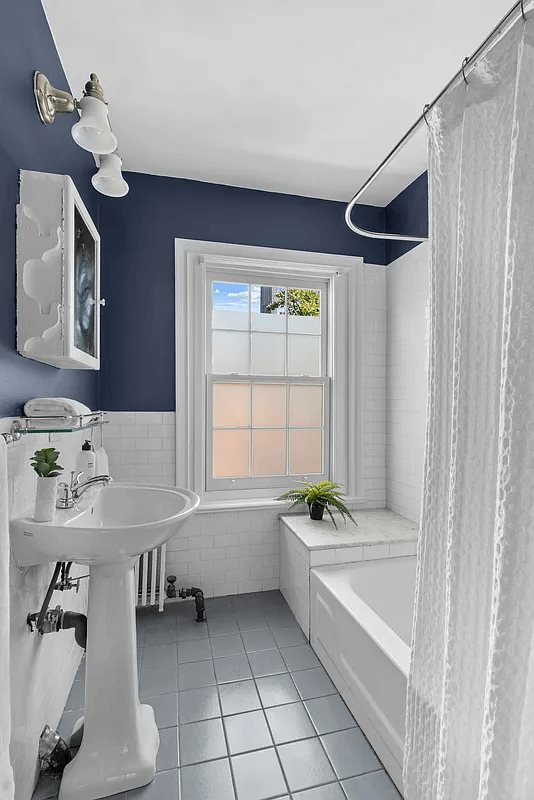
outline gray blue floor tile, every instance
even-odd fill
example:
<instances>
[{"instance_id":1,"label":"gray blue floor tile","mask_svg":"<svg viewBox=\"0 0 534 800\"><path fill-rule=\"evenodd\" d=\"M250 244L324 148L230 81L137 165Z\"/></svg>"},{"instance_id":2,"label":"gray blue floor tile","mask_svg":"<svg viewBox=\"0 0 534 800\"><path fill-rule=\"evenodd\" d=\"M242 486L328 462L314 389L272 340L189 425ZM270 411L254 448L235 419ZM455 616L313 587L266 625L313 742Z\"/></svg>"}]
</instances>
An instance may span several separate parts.
<instances>
[{"instance_id":1,"label":"gray blue floor tile","mask_svg":"<svg viewBox=\"0 0 534 800\"><path fill-rule=\"evenodd\" d=\"M206 602L208 624L196 623L193 602L168 603L162 615L152 609L138 611L138 646L141 701L153 705L160 738L156 778L147 786L115 796L109 800L401 800L398 792L306 640L280 592L270 592L211 599ZM67 740L76 720L83 714L85 669L83 661L68 699L58 730ZM60 782L42 778L31 800L50 800L57 797Z\"/></svg>"}]
</instances>

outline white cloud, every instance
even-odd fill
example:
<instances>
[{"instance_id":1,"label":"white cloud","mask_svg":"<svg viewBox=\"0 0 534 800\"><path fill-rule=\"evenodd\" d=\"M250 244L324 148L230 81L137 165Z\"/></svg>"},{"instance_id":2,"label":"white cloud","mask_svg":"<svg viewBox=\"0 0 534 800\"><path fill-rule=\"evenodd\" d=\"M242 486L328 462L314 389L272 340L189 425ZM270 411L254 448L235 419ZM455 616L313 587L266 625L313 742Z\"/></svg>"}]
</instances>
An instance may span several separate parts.
<instances>
[{"instance_id":1,"label":"white cloud","mask_svg":"<svg viewBox=\"0 0 534 800\"><path fill-rule=\"evenodd\" d=\"M227 296L230 297L239 297L248 298L248 290L244 291L235 293L229 292Z\"/></svg>"},{"instance_id":2,"label":"white cloud","mask_svg":"<svg viewBox=\"0 0 534 800\"><path fill-rule=\"evenodd\" d=\"M220 290L218 289L214 289L214 294L219 294L220 292Z\"/></svg>"}]
</instances>

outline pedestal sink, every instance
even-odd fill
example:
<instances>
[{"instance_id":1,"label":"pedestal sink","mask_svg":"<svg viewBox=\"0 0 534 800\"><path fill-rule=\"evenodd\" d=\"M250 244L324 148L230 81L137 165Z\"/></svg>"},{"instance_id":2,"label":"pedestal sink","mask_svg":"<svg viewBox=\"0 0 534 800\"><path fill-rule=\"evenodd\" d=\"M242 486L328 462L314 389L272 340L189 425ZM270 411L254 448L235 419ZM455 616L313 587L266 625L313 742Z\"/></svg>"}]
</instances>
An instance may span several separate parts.
<instances>
[{"instance_id":1,"label":"pedestal sink","mask_svg":"<svg viewBox=\"0 0 534 800\"><path fill-rule=\"evenodd\" d=\"M58 800L93 800L140 787L150 782L155 775L159 738L152 707L139 703L136 647L134 565L139 555L166 542L197 509L200 498L190 491L166 486L112 485L94 490L93 498L83 503L84 509L57 510L54 522L37 523L29 516L10 521L11 543L14 556L18 566L31 566L56 561L72 561L90 566L84 724L82 744L76 756L64 771ZM75 730L83 723L78 720Z\"/></svg>"}]
</instances>

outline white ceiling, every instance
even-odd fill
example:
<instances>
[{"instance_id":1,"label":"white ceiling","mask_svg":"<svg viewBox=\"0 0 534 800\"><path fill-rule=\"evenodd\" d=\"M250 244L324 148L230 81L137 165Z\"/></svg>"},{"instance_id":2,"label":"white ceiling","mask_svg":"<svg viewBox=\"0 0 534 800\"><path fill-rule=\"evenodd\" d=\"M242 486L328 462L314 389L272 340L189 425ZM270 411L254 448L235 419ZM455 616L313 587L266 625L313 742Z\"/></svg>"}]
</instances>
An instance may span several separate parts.
<instances>
[{"instance_id":1,"label":"white ceiling","mask_svg":"<svg viewBox=\"0 0 534 800\"><path fill-rule=\"evenodd\" d=\"M420 114L424 104L431 101L512 4L508 0L252 0L42 0L71 89L78 98L91 71L101 79L126 170L347 201ZM426 168L425 132L393 163L362 201L384 206Z\"/></svg>"}]
</instances>

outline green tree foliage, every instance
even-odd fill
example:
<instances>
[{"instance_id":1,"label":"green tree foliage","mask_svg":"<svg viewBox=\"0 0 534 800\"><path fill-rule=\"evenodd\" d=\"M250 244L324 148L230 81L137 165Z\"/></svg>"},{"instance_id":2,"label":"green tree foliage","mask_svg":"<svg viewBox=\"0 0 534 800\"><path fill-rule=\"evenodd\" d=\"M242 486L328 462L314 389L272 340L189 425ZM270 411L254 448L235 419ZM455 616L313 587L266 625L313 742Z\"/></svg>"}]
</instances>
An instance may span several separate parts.
<instances>
[{"instance_id":1,"label":"green tree foliage","mask_svg":"<svg viewBox=\"0 0 534 800\"><path fill-rule=\"evenodd\" d=\"M280 308L284 309L287 308L288 315L301 316L311 316L318 317L320 314L320 293L314 290L293 288L287 290L287 304L284 290L278 291L274 296L273 302L266 307L268 311L274 311Z\"/></svg>"}]
</instances>

